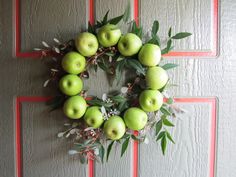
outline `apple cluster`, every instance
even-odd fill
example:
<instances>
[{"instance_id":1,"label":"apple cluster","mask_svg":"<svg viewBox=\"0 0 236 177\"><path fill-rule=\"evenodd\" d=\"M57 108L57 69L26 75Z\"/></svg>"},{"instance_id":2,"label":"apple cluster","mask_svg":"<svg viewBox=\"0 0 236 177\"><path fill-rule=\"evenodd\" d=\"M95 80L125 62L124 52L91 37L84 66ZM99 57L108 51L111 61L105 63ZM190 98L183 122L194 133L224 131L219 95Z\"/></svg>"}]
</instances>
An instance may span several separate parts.
<instances>
[{"instance_id":1,"label":"apple cluster","mask_svg":"<svg viewBox=\"0 0 236 177\"><path fill-rule=\"evenodd\" d=\"M62 77L59 82L59 87L62 93L68 96L68 98L65 102L63 108L64 114L71 119L78 119L83 118L87 125L94 128L103 127L104 132L109 139L116 140L122 138L126 131L126 127L132 130L140 130L144 128L148 121L148 117L147 112L151 112L158 111L161 107L163 103L163 95L159 90L165 86L168 80L168 76L165 70L159 66L158 66L161 59L161 51L158 45L148 43L143 44L141 39L136 34L130 33L122 35L121 30L116 25L110 24L106 24L98 30L97 36L91 33L87 32L80 33L75 40L75 44L77 51L68 52L63 58L61 64L63 69L67 74ZM102 112L100 106L89 106L84 98L80 94L83 88L83 82L80 76L80 74L86 70L87 58L96 55L96 54L100 46L107 48L115 46L123 57L138 56L137 60L145 67L147 68L145 78L147 88L140 93L139 98L139 107L131 107L126 110L123 115L123 118L117 115L112 116L107 120L105 120Z\"/></svg>"}]
</instances>

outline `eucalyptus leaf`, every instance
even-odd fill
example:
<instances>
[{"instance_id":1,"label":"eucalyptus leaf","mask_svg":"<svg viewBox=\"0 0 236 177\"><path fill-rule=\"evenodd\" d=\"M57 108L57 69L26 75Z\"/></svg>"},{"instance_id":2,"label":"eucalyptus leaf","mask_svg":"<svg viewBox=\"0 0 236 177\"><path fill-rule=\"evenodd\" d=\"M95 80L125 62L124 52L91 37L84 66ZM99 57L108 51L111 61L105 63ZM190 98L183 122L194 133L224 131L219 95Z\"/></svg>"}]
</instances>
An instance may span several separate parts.
<instances>
[{"instance_id":1,"label":"eucalyptus leaf","mask_svg":"<svg viewBox=\"0 0 236 177\"><path fill-rule=\"evenodd\" d=\"M166 103L169 104L173 104L174 100L173 98L168 98Z\"/></svg>"},{"instance_id":2,"label":"eucalyptus leaf","mask_svg":"<svg viewBox=\"0 0 236 177\"><path fill-rule=\"evenodd\" d=\"M167 138L174 144L175 144L175 142L172 137L168 131L166 131Z\"/></svg>"},{"instance_id":3,"label":"eucalyptus leaf","mask_svg":"<svg viewBox=\"0 0 236 177\"><path fill-rule=\"evenodd\" d=\"M113 145L115 141L113 141L108 145L107 152L106 161L108 161L111 150Z\"/></svg>"},{"instance_id":4,"label":"eucalyptus leaf","mask_svg":"<svg viewBox=\"0 0 236 177\"><path fill-rule=\"evenodd\" d=\"M87 103L90 105L99 106L109 107L113 106L113 103L108 103L101 100L97 98L96 99L88 100L87 99Z\"/></svg>"},{"instance_id":5,"label":"eucalyptus leaf","mask_svg":"<svg viewBox=\"0 0 236 177\"><path fill-rule=\"evenodd\" d=\"M163 132L160 132L156 139L156 141L160 140L165 134L165 131L161 131Z\"/></svg>"},{"instance_id":6,"label":"eucalyptus leaf","mask_svg":"<svg viewBox=\"0 0 236 177\"><path fill-rule=\"evenodd\" d=\"M108 21L108 23L116 25L117 24L122 20L124 15L120 15L120 16L113 18Z\"/></svg>"},{"instance_id":7,"label":"eucalyptus leaf","mask_svg":"<svg viewBox=\"0 0 236 177\"><path fill-rule=\"evenodd\" d=\"M170 122L166 117L164 120L163 118L163 124L167 126L173 127L174 125L174 124Z\"/></svg>"},{"instance_id":8,"label":"eucalyptus leaf","mask_svg":"<svg viewBox=\"0 0 236 177\"><path fill-rule=\"evenodd\" d=\"M172 27L170 27L168 33L168 37L171 37L172 29Z\"/></svg>"},{"instance_id":9,"label":"eucalyptus leaf","mask_svg":"<svg viewBox=\"0 0 236 177\"><path fill-rule=\"evenodd\" d=\"M166 115L170 116L171 114L169 111L169 110L162 106L160 109L161 112L165 115Z\"/></svg>"},{"instance_id":10,"label":"eucalyptus leaf","mask_svg":"<svg viewBox=\"0 0 236 177\"><path fill-rule=\"evenodd\" d=\"M159 120L156 124L156 135L158 135L162 128L162 120Z\"/></svg>"},{"instance_id":11,"label":"eucalyptus leaf","mask_svg":"<svg viewBox=\"0 0 236 177\"><path fill-rule=\"evenodd\" d=\"M178 66L178 64L170 63L168 63L164 65L161 67L165 70L168 70L174 68Z\"/></svg>"},{"instance_id":12,"label":"eucalyptus leaf","mask_svg":"<svg viewBox=\"0 0 236 177\"><path fill-rule=\"evenodd\" d=\"M127 100L124 96L120 95L116 95L116 96L111 97L112 100L116 102L121 103L127 101Z\"/></svg>"},{"instance_id":13,"label":"eucalyptus leaf","mask_svg":"<svg viewBox=\"0 0 236 177\"><path fill-rule=\"evenodd\" d=\"M105 149L103 145L101 144L99 148L99 156L101 160L102 164L104 160Z\"/></svg>"},{"instance_id":14,"label":"eucalyptus leaf","mask_svg":"<svg viewBox=\"0 0 236 177\"><path fill-rule=\"evenodd\" d=\"M159 29L159 23L156 19L153 23L152 30L152 35L156 35Z\"/></svg>"},{"instance_id":15,"label":"eucalyptus leaf","mask_svg":"<svg viewBox=\"0 0 236 177\"><path fill-rule=\"evenodd\" d=\"M128 105L127 101L122 101L124 102L119 103L118 109L121 113L122 112L130 106Z\"/></svg>"},{"instance_id":16,"label":"eucalyptus leaf","mask_svg":"<svg viewBox=\"0 0 236 177\"><path fill-rule=\"evenodd\" d=\"M145 70L139 61L135 59L127 59L127 65L132 68L135 69L135 70L143 75L145 75Z\"/></svg>"},{"instance_id":17,"label":"eucalyptus leaf","mask_svg":"<svg viewBox=\"0 0 236 177\"><path fill-rule=\"evenodd\" d=\"M130 18L131 10L130 6L130 2L129 0L127 6L123 15L123 20L124 22L128 22L129 18Z\"/></svg>"},{"instance_id":18,"label":"eucalyptus leaf","mask_svg":"<svg viewBox=\"0 0 236 177\"><path fill-rule=\"evenodd\" d=\"M161 147L163 155L165 155L166 147L167 142L166 139L166 133L165 133L161 140Z\"/></svg>"},{"instance_id":19,"label":"eucalyptus leaf","mask_svg":"<svg viewBox=\"0 0 236 177\"><path fill-rule=\"evenodd\" d=\"M102 23L103 25L107 24L108 14L109 14L109 10L108 10L103 18Z\"/></svg>"},{"instance_id":20,"label":"eucalyptus leaf","mask_svg":"<svg viewBox=\"0 0 236 177\"><path fill-rule=\"evenodd\" d=\"M130 137L129 137L126 139L125 140L122 145L121 153L121 157L122 157L127 149L129 143Z\"/></svg>"},{"instance_id":21,"label":"eucalyptus leaf","mask_svg":"<svg viewBox=\"0 0 236 177\"><path fill-rule=\"evenodd\" d=\"M178 33L170 38L174 39L182 39L192 35L191 33L185 32L181 32L179 33Z\"/></svg>"}]
</instances>

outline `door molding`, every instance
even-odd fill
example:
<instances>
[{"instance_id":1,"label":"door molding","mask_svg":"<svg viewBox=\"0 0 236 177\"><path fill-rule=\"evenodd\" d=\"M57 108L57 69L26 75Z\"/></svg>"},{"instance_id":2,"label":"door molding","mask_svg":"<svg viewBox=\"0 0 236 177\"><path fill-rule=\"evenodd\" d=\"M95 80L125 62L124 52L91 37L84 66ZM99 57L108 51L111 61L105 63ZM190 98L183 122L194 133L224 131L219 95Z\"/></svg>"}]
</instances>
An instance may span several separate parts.
<instances>
[{"instance_id":1,"label":"door molding","mask_svg":"<svg viewBox=\"0 0 236 177\"><path fill-rule=\"evenodd\" d=\"M210 140L210 144L209 165L209 173L208 177L215 177L216 156L217 130L217 98L215 97L208 97L200 98L202 97L197 97L195 98L176 98L174 99L176 103L206 103L210 105L211 107L211 121ZM16 97L15 104L15 163L16 177L23 177L22 174L22 153L21 132L21 109L22 103L29 102L27 103L43 102L47 102L51 97L28 96L18 96L20 97ZM132 153L132 177L137 177L139 176L138 172L139 164L139 158L138 154L139 150L139 146L138 142L134 141L133 140ZM95 164L92 160L88 160L88 177L94 177L95 172L94 170ZM136 134L137 136L137 132L133 132Z\"/></svg>"}]
</instances>

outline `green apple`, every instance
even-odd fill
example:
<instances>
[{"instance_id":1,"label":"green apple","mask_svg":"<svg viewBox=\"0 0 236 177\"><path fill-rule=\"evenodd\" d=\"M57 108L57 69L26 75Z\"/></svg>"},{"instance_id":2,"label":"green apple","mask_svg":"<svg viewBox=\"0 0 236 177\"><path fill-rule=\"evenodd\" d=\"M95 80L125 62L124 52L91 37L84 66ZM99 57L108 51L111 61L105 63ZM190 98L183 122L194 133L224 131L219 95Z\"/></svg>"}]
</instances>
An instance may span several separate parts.
<instances>
[{"instance_id":1,"label":"green apple","mask_svg":"<svg viewBox=\"0 0 236 177\"><path fill-rule=\"evenodd\" d=\"M160 47L154 44L145 44L141 49L138 55L138 58L141 64L143 64L145 66L154 66L158 65L161 59L161 52Z\"/></svg>"},{"instance_id":2,"label":"green apple","mask_svg":"<svg viewBox=\"0 0 236 177\"><path fill-rule=\"evenodd\" d=\"M167 73L163 68L159 67L150 67L149 69L148 67L146 74L145 79L146 77L146 83L148 87L149 88L155 90L161 89L163 87L167 84L168 80L168 75Z\"/></svg>"},{"instance_id":3,"label":"green apple","mask_svg":"<svg viewBox=\"0 0 236 177\"><path fill-rule=\"evenodd\" d=\"M81 55L77 52L69 52L63 57L62 62L62 68L67 72L71 74L78 74L85 70L86 62L85 57Z\"/></svg>"},{"instance_id":4,"label":"green apple","mask_svg":"<svg viewBox=\"0 0 236 177\"><path fill-rule=\"evenodd\" d=\"M113 46L117 44L121 36L121 31L116 25L110 24L108 24L100 28L97 35L99 43L104 47L109 47Z\"/></svg>"},{"instance_id":5,"label":"green apple","mask_svg":"<svg viewBox=\"0 0 236 177\"><path fill-rule=\"evenodd\" d=\"M86 112L84 116L85 121L87 124L88 125L94 128L99 128L102 124L104 120L102 112L100 111L100 107L96 106L93 106L89 107L86 111Z\"/></svg>"},{"instance_id":6,"label":"green apple","mask_svg":"<svg viewBox=\"0 0 236 177\"><path fill-rule=\"evenodd\" d=\"M136 107L132 107L128 109L127 109L124 114L124 119L126 126L132 130L139 130L143 129L146 124L147 124L148 118L147 114L141 109Z\"/></svg>"},{"instance_id":7,"label":"green apple","mask_svg":"<svg viewBox=\"0 0 236 177\"><path fill-rule=\"evenodd\" d=\"M125 133L126 130L125 125L125 124L122 118L118 116L112 116L105 122L104 127L104 131L107 137L112 140L117 140L121 138L122 138Z\"/></svg>"},{"instance_id":8,"label":"green apple","mask_svg":"<svg viewBox=\"0 0 236 177\"><path fill-rule=\"evenodd\" d=\"M84 56L89 57L93 55L97 52L98 48L99 44L98 46L98 41L95 35L91 33L87 32L83 32L82 34L81 32L75 40L75 45L77 49L80 53L81 54Z\"/></svg>"},{"instance_id":9,"label":"green apple","mask_svg":"<svg viewBox=\"0 0 236 177\"><path fill-rule=\"evenodd\" d=\"M82 117L86 111L87 105L87 104L84 98L80 96L73 96L69 98L65 101L63 108L63 111L66 116L72 119L78 119Z\"/></svg>"},{"instance_id":10,"label":"green apple","mask_svg":"<svg viewBox=\"0 0 236 177\"><path fill-rule=\"evenodd\" d=\"M160 109L163 103L163 95L157 90L145 90L143 91L142 91L139 97L139 102L140 106L144 111L148 112L152 112L156 111Z\"/></svg>"},{"instance_id":11,"label":"green apple","mask_svg":"<svg viewBox=\"0 0 236 177\"><path fill-rule=\"evenodd\" d=\"M128 33L124 35L120 38L120 39L118 43L118 49L120 53L124 56L131 56L137 54L142 46L142 42L140 38L136 35L132 33Z\"/></svg>"},{"instance_id":12,"label":"green apple","mask_svg":"<svg viewBox=\"0 0 236 177\"><path fill-rule=\"evenodd\" d=\"M59 87L61 91L62 92L67 95L70 96L76 95L76 94L80 93L83 87L83 83L81 79L76 75L72 74L68 74L64 76L60 79L59 83Z\"/></svg>"}]
</instances>

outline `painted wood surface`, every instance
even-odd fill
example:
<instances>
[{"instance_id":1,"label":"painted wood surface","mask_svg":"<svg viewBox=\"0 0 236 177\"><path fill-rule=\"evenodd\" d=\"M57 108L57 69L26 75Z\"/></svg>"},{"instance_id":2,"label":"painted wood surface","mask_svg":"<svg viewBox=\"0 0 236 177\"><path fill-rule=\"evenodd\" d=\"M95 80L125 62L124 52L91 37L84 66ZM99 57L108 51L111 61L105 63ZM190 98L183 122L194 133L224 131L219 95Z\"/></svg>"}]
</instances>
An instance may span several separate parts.
<instances>
[{"instance_id":1,"label":"painted wood surface","mask_svg":"<svg viewBox=\"0 0 236 177\"><path fill-rule=\"evenodd\" d=\"M218 97L219 101L218 118L217 160L215 177L234 177L236 172L236 157L234 151L236 144L235 117L236 79L234 54L236 50L234 43L236 24L236 16L235 12L236 4L235 0L222 0L219 5L220 11L219 57L205 57L201 60L198 56L185 58L174 57L165 61L180 64L177 69L169 73L173 80L179 87L173 89L170 93L182 97ZM0 0L0 76L1 80L0 95L0 177L11 177L16 175L15 160L15 101L17 96L27 96L52 95L54 91L42 89L42 84L47 78L47 69L41 60L14 56L15 50L15 33L16 29L15 22L15 1ZM209 141L211 120L209 104L201 103L197 104L183 104L183 107L190 112L181 119L176 120L176 128L173 132L177 145L169 145L166 157L162 157L159 146L152 142L148 145L139 146L139 171L138 176L173 177L171 176L209 177ZM57 131L63 128L59 124L65 120L59 111L49 115L46 113L47 107L42 103L23 103L21 111L22 123L22 177L75 176L88 176L88 166L80 165L77 160L66 155L67 145L63 145L61 141L55 138ZM86 28L89 17L89 0L50 1L42 0L33 1L20 0L20 52L29 52L34 47L39 47L41 40L51 41L55 36L67 40L74 36L80 31ZM173 29L177 31L181 30L192 31L195 35L189 39L176 43L176 50L191 51L203 51L212 49L212 41L214 34L212 27L213 20L212 15L214 1L210 0L184 1L164 1L145 0L135 1L131 0L134 12L133 2L138 2L139 22L147 29L150 25L151 21L157 18L161 24L162 30L161 34L165 36L164 32L173 24ZM131 147L123 159L119 159L119 148L111 155L114 160L104 165L94 163L94 177L108 177L133 176L132 165L132 151ZM95 0L94 5L94 18L100 18L110 7L112 15L120 14L126 5L127 1L121 1ZM90 80L85 83L90 90L90 94L101 96L105 92L111 89L103 73L99 72L97 76L92 75Z\"/></svg>"}]
</instances>

